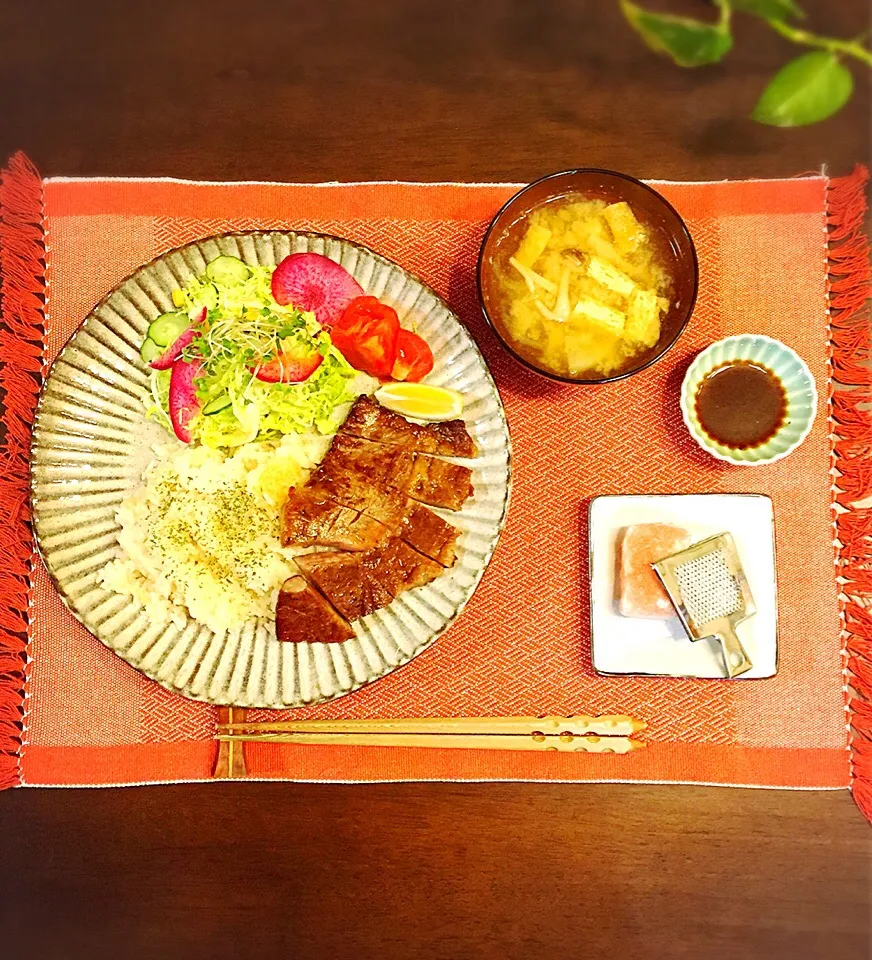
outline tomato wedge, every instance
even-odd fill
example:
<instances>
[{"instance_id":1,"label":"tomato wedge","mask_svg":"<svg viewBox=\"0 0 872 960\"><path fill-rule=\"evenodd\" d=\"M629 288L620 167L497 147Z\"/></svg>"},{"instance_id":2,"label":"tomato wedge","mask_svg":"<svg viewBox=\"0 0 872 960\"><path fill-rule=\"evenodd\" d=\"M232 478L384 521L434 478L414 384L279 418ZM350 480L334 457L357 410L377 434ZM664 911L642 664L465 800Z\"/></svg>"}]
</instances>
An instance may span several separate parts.
<instances>
[{"instance_id":1,"label":"tomato wedge","mask_svg":"<svg viewBox=\"0 0 872 960\"><path fill-rule=\"evenodd\" d=\"M333 343L353 367L376 377L386 378L390 376L397 354L397 343L400 327L396 311L372 296L361 296L352 301L330 331Z\"/></svg>"},{"instance_id":2,"label":"tomato wedge","mask_svg":"<svg viewBox=\"0 0 872 960\"><path fill-rule=\"evenodd\" d=\"M433 369L434 361L432 352L424 339L411 331L404 329L400 329L397 344L397 355L391 373L391 377L396 380L415 382L420 381Z\"/></svg>"}]
</instances>

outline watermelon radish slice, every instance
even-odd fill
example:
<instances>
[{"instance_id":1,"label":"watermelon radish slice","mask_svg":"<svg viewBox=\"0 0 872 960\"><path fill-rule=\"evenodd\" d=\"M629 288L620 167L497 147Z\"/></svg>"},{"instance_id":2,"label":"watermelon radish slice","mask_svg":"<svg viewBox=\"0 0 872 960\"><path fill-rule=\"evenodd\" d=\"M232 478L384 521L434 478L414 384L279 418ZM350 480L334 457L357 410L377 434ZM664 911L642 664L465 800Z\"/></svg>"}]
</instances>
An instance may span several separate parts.
<instances>
[{"instance_id":1,"label":"watermelon radish slice","mask_svg":"<svg viewBox=\"0 0 872 960\"><path fill-rule=\"evenodd\" d=\"M207 308L203 307L196 316L191 318L193 322L164 352L149 364L152 369L159 370L165 370L170 369L186 347L200 334L199 326L207 317Z\"/></svg>"},{"instance_id":2,"label":"watermelon radish slice","mask_svg":"<svg viewBox=\"0 0 872 960\"><path fill-rule=\"evenodd\" d=\"M328 257L315 253L295 253L284 258L275 269L271 281L272 294L277 303L284 305L292 304L301 311L314 312L317 319L323 326L328 327L340 316L351 301L365 292L360 285L344 267Z\"/></svg>"},{"instance_id":3,"label":"watermelon radish slice","mask_svg":"<svg viewBox=\"0 0 872 960\"><path fill-rule=\"evenodd\" d=\"M196 393L195 380L201 373L203 365L198 359L190 362L179 359L173 363L170 381L168 402L170 417L175 435L184 443L191 443L192 437L189 425L191 420L200 413L201 405Z\"/></svg>"}]
</instances>

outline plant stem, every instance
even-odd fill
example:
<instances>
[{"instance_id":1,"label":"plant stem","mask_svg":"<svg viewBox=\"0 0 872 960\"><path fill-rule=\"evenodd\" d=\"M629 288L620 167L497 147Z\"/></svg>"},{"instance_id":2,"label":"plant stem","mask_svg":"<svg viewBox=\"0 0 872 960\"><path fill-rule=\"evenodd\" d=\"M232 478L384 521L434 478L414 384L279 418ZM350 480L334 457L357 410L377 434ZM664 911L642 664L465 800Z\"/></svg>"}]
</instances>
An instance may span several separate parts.
<instances>
[{"instance_id":1,"label":"plant stem","mask_svg":"<svg viewBox=\"0 0 872 960\"><path fill-rule=\"evenodd\" d=\"M794 27L782 21L773 19L767 21L774 30L782 36L791 41L798 44L820 48L836 54L840 53L860 60L872 68L872 52L863 47L857 40L848 41L821 36L799 28Z\"/></svg>"}]
</instances>

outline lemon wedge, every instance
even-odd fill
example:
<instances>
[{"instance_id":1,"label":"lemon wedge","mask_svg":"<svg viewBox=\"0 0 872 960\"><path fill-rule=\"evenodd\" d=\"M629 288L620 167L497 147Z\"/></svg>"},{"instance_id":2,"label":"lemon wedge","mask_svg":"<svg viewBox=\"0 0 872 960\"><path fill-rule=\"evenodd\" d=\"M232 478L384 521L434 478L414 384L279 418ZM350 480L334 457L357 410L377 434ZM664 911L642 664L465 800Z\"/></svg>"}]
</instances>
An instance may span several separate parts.
<instances>
[{"instance_id":1,"label":"lemon wedge","mask_svg":"<svg viewBox=\"0 0 872 960\"><path fill-rule=\"evenodd\" d=\"M444 421L459 418L463 410L463 394L447 388L421 383L396 382L384 385L375 394L376 399L386 408L407 417L427 421Z\"/></svg>"}]
</instances>

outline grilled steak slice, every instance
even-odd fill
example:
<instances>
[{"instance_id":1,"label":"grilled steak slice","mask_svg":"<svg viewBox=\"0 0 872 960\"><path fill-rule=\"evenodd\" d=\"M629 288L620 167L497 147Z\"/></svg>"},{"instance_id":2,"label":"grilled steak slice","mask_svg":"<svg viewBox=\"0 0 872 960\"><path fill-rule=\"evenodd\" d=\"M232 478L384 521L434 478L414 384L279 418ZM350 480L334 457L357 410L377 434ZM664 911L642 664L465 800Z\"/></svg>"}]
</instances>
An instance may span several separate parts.
<instances>
[{"instance_id":1,"label":"grilled steak slice","mask_svg":"<svg viewBox=\"0 0 872 960\"><path fill-rule=\"evenodd\" d=\"M390 539L385 546L374 551L373 573L386 590L394 597L404 591L429 583L444 572L444 567L415 550L397 536Z\"/></svg>"},{"instance_id":2,"label":"grilled steak slice","mask_svg":"<svg viewBox=\"0 0 872 960\"><path fill-rule=\"evenodd\" d=\"M401 491L393 487L381 486L373 483L363 474L351 469L332 468L332 472L322 469L323 463L312 474L304 490L314 498L332 500L352 509L366 514L395 531L402 520L405 511L406 497Z\"/></svg>"},{"instance_id":3,"label":"grilled steak slice","mask_svg":"<svg viewBox=\"0 0 872 960\"><path fill-rule=\"evenodd\" d=\"M327 473L319 466L311 474L304 490L315 498L335 501L360 512L375 498L379 497L380 489L368 483L366 479L352 472L339 473L335 476Z\"/></svg>"},{"instance_id":4,"label":"grilled steak slice","mask_svg":"<svg viewBox=\"0 0 872 960\"><path fill-rule=\"evenodd\" d=\"M477 449L462 420L458 420L422 425L410 422L400 415L383 407L370 396L360 396L354 403L348 416L338 433L397 445L408 451L462 457L472 457L476 455Z\"/></svg>"},{"instance_id":5,"label":"grilled steak slice","mask_svg":"<svg viewBox=\"0 0 872 960\"><path fill-rule=\"evenodd\" d=\"M458 510L473 492L470 468L428 456L416 455L414 469L407 490L409 497L427 504Z\"/></svg>"},{"instance_id":6,"label":"grilled steak slice","mask_svg":"<svg viewBox=\"0 0 872 960\"><path fill-rule=\"evenodd\" d=\"M313 498L304 491L291 489L286 503L283 508L281 541L283 546L308 546L318 543L320 536L329 536L329 532L339 512L344 510L354 514L354 511L328 500Z\"/></svg>"},{"instance_id":7,"label":"grilled steak slice","mask_svg":"<svg viewBox=\"0 0 872 960\"><path fill-rule=\"evenodd\" d=\"M372 549L386 541L392 531L374 518L326 498L314 495L305 488L301 490L291 490L283 510L282 533L282 546L304 546L320 545L355 551Z\"/></svg>"},{"instance_id":8,"label":"grilled steak slice","mask_svg":"<svg viewBox=\"0 0 872 960\"><path fill-rule=\"evenodd\" d=\"M295 561L302 572L346 619L350 621L363 617L390 603L393 597L374 574L374 567L378 560L379 550L362 553L349 553L335 552L315 553L296 558Z\"/></svg>"},{"instance_id":9,"label":"grilled steak slice","mask_svg":"<svg viewBox=\"0 0 872 960\"><path fill-rule=\"evenodd\" d=\"M387 488L380 491L378 496L373 496L364 509L365 513L385 526L392 533L396 533L402 523L406 510L407 499L404 493L394 488Z\"/></svg>"},{"instance_id":10,"label":"grilled steak slice","mask_svg":"<svg viewBox=\"0 0 872 960\"><path fill-rule=\"evenodd\" d=\"M381 443L348 435L338 434L320 465L319 472L330 477L338 477L350 472L364 477L371 485L380 487L391 486L404 489L413 470L413 455L395 444Z\"/></svg>"},{"instance_id":11,"label":"grilled steak slice","mask_svg":"<svg viewBox=\"0 0 872 960\"><path fill-rule=\"evenodd\" d=\"M456 558L456 542L460 531L423 505L414 501L409 501L409 506L398 535L418 551L445 567L452 567Z\"/></svg>"},{"instance_id":12,"label":"grilled steak slice","mask_svg":"<svg viewBox=\"0 0 872 960\"><path fill-rule=\"evenodd\" d=\"M294 576L285 581L279 593L276 608L276 635L279 641L339 643L351 638L355 635L349 623L314 589L300 576Z\"/></svg>"},{"instance_id":13,"label":"grilled steak slice","mask_svg":"<svg viewBox=\"0 0 872 960\"><path fill-rule=\"evenodd\" d=\"M364 513L387 526L393 532L398 529L406 509L406 496L397 488L406 484L414 468L414 457L396 448L352 437L336 437L323 462L312 473L304 489L317 499L333 500L360 513Z\"/></svg>"},{"instance_id":14,"label":"grilled steak slice","mask_svg":"<svg viewBox=\"0 0 872 960\"><path fill-rule=\"evenodd\" d=\"M341 549L360 551L371 549L384 543L391 535L391 529L367 513L357 513L352 517L344 509L338 517L331 530L329 539L323 539L318 542L325 546L333 546Z\"/></svg>"}]
</instances>

